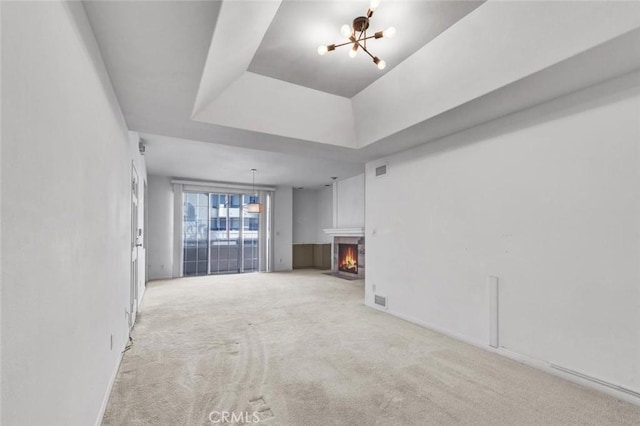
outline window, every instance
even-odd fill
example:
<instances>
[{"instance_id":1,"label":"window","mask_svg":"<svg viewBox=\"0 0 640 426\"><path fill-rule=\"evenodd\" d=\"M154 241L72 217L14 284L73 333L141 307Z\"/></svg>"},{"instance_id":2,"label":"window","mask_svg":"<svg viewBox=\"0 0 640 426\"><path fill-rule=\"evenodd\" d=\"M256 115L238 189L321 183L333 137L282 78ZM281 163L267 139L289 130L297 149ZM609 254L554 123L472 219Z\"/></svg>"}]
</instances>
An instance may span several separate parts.
<instances>
[{"instance_id":1,"label":"window","mask_svg":"<svg viewBox=\"0 0 640 426\"><path fill-rule=\"evenodd\" d=\"M212 218L210 221L210 230L213 231L226 231L227 229L227 219L223 217L224 218Z\"/></svg>"},{"instance_id":2,"label":"window","mask_svg":"<svg viewBox=\"0 0 640 426\"><path fill-rule=\"evenodd\" d=\"M258 218L256 217L247 217L246 219L245 217L244 228L246 230L257 231L258 229Z\"/></svg>"},{"instance_id":3,"label":"window","mask_svg":"<svg viewBox=\"0 0 640 426\"><path fill-rule=\"evenodd\" d=\"M255 271L259 270L259 215L254 213L247 213L243 205L249 203L249 195L239 194L207 193L198 193L184 192L183 197L183 270L184 276Z\"/></svg>"}]
</instances>

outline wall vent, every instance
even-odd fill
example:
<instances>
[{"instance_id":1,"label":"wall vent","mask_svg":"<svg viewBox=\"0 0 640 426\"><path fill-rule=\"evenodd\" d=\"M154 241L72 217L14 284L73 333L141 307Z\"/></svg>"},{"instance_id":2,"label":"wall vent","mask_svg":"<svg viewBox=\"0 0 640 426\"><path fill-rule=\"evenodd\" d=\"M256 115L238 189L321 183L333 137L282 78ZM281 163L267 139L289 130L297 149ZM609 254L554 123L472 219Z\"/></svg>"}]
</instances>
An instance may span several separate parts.
<instances>
[{"instance_id":1,"label":"wall vent","mask_svg":"<svg viewBox=\"0 0 640 426\"><path fill-rule=\"evenodd\" d=\"M387 297L379 295L374 295L374 303L377 305L386 309L387 307Z\"/></svg>"},{"instance_id":2,"label":"wall vent","mask_svg":"<svg viewBox=\"0 0 640 426\"><path fill-rule=\"evenodd\" d=\"M387 165L385 164L375 168L375 176L378 177L383 176L387 174Z\"/></svg>"}]
</instances>

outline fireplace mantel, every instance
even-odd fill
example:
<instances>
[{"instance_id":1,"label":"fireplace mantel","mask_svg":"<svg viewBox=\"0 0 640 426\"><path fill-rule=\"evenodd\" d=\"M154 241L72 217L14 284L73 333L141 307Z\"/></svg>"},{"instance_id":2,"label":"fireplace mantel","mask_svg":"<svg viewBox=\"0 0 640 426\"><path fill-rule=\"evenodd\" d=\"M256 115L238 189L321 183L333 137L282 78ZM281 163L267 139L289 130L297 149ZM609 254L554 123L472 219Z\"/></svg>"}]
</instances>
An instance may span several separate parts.
<instances>
[{"instance_id":1,"label":"fireplace mantel","mask_svg":"<svg viewBox=\"0 0 640 426\"><path fill-rule=\"evenodd\" d=\"M325 233L334 237L360 237L364 236L364 228L330 228L328 229L322 229Z\"/></svg>"}]
</instances>

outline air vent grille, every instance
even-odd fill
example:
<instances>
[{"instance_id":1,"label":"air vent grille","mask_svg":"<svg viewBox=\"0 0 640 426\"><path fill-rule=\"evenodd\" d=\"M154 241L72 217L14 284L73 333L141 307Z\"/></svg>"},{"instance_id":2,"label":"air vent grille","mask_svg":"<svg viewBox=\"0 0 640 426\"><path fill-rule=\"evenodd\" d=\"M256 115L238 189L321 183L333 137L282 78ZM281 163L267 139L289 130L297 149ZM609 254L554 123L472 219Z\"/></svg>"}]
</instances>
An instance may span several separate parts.
<instances>
[{"instance_id":1,"label":"air vent grille","mask_svg":"<svg viewBox=\"0 0 640 426\"><path fill-rule=\"evenodd\" d=\"M378 295L374 295L374 303L379 306L386 308L387 306L387 298L384 296Z\"/></svg>"},{"instance_id":2,"label":"air vent grille","mask_svg":"<svg viewBox=\"0 0 640 426\"><path fill-rule=\"evenodd\" d=\"M375 168L375 176L377 177L382 176L387 174L387 165L385 164L386 165L382 165Z\"/></svg>"}]
</instances>

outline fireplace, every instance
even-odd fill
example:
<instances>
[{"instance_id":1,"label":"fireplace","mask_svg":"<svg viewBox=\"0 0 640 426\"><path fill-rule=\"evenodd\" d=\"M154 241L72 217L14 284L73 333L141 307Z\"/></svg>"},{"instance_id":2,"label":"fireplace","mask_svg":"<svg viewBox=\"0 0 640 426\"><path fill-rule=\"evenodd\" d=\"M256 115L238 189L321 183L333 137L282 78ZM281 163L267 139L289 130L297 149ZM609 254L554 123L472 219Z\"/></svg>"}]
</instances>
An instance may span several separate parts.
<instances>
[{"instance_id":1,"label":"fireplace","mask_svg":"<svg viewBox=\"0 0 640 426\"><path fill-rule=\"evenodd\" d=\"M332 272L336 275L346 279L364 279L365 275L365 252L364 237L356 236L335 236L332 245L333 251Z\"/></svg>"},{"instance_id":2,"label":"fireplace","mask_svg":"<svg viewBox=\"0 0 640 426\"><path fill-rule=\"evenodd\" d=\"M358 275L358 244L350 244L338 243L338 270L344 272L353 274Z\"/></svg>"},{"instance_id":3,"label":"fireplace","mask_svg":"<svg viewBox=\"0 0 640 426\"><path fill-rule=\"evenodd\" d=\"M330 228L323 231L332 236L333 240L332 245L332 274L348 280L365 279L365 241L363 228Z\"/></svg>"}]
</instances>

